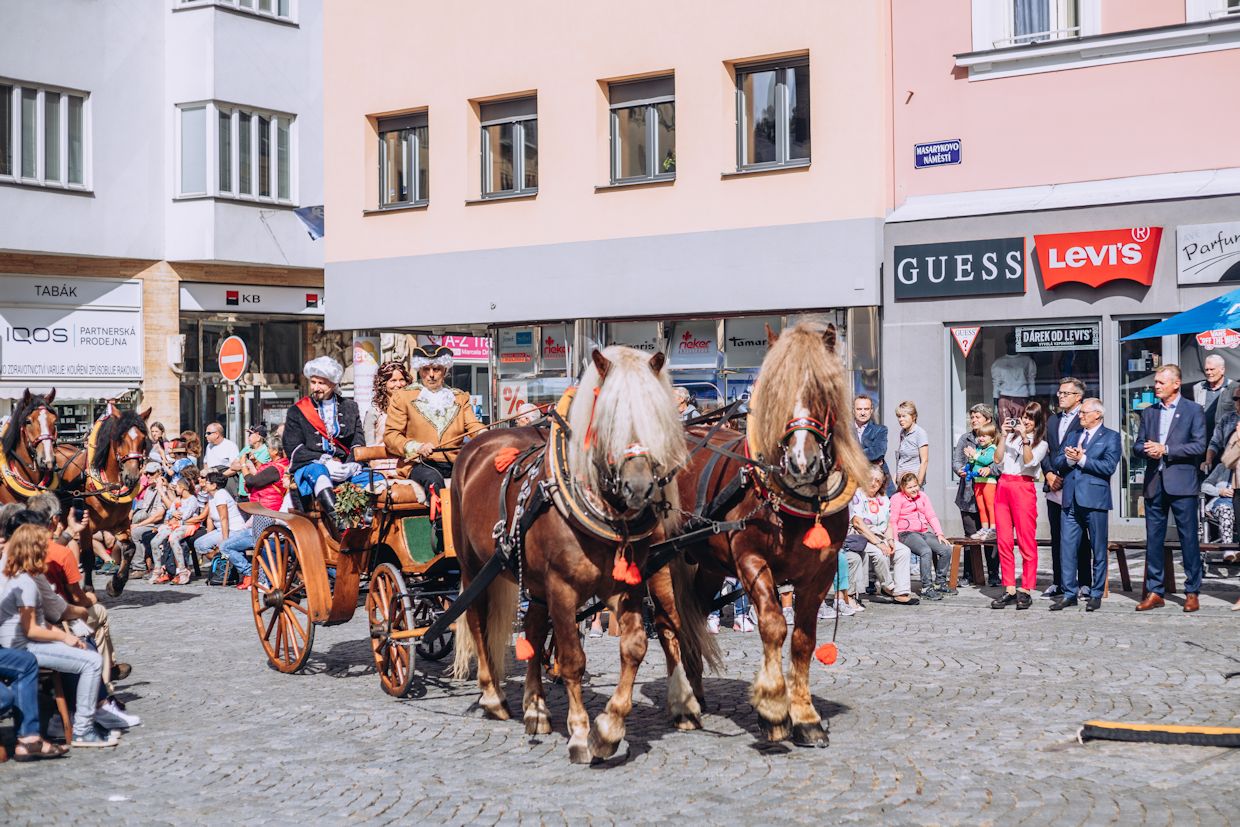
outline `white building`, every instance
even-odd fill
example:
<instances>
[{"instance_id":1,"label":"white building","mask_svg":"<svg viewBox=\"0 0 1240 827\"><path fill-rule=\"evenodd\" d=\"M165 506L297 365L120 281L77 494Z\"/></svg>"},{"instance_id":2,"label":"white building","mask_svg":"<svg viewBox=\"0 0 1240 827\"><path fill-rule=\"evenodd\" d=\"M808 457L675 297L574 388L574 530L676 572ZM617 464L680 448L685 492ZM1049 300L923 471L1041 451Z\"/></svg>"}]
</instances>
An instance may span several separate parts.
<instances>
[{"instance_id":1,"label":"white building","mask_svg":"<svg viewBox=\"0 0 1240 827\"><path fill-rule=\"evenodd\" d=\"M42 0L0 0L0 254L0 399L55 386L61 409L64 434L92 415L86 402L137 391L170 430L228 416L229 396L215 372L217 342L231 331L245 338L251 357L246 386L234 401L238 422L277 418L278 402L296 394L302 354L322 329L322 242L313 240L295 209L322 204L322 0Z\"/></svg>"}]
</instances>

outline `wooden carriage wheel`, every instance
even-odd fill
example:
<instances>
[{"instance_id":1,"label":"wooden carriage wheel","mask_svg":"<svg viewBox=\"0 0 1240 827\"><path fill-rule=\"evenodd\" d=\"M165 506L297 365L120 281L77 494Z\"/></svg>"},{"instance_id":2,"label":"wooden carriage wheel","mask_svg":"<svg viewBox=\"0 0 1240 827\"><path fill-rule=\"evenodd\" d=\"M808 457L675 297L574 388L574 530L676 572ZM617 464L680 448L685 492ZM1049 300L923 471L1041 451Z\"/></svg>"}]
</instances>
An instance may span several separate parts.
<instances>
[{"instance_id":1,"label":"wooden carriage wheel","mask_svg":"<svg viewBox=\"0 0 1240 827\"><path fill-rule=\"evenodd\" d=\"M440 596L436 597L420 596L415 602L413 608L413 618L417 627L428 627L453 604L451 598ZM419 639L416 647L418 656L438 662L454 649L454 631L450 628L434 640L424 637Z\"/></svg>"},{"instance_id":2,"label":"wooden carriage wheel","mask_svg":"<svg viewBox=\"0 0 1240 827\"><path fill-rule=\"evenodd\" d=\"M253 616L260 641L272 666L283 673L295 673L304 667L313 644L315 626L309 614L307 588L292 532L284 526L274 525L265 529L256 540L251 592Z\"/></svg>"},{"instance_id":3,"label":"wooden carriage wheel","mask_svg":"<svg viewBox=\"0 0 1240 827\"><path fill-rule=\"evenodd\" d=\"M377 672L385 692L395 697L403 697L408 693L413 677L413 654L415 638L392 639L393 632L407 632L416 628L409 593L403 576L397 568L390 563L383 563L376 567L370 577L366 602L371 644Z\"/></svg>"}]
</instances>

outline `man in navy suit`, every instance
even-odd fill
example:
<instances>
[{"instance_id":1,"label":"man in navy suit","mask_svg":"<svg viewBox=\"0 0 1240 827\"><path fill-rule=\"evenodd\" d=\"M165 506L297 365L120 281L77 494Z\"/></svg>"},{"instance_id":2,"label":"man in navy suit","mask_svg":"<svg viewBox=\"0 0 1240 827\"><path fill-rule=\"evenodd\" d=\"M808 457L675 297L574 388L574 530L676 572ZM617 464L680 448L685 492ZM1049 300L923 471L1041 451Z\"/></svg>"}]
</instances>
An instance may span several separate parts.
<instances>
[{"instance_id":1,"label":"man in navy suit","mask_svg":"<svg viewBox=\"0 0 1240 827\"><path fill-rule=\"evenodd\" d=\"M1206 451L1205 415L1202 407L1181 395L1181 371L1177 365L1168 364L1156 371L1154 385L1159 403L1143 410L1133 455L1145 459L1144 492L1146 531L1146 596L1137 607L1137 611L1147 611L1164 605L1164 545L1166 537L1168 511L1175 515L1186 578L1184 612L1197 612L1203 570L1198 538L1198 499L1200 491L1199 467Z\"/></svg>"},{"instance_id":2,"label":"man in navy suit","mask_svg":"<svg viewBox=\"0 0 1240 827\"><path fill-rule=\"evenodd\" d=\"M1093 612L1100 608L1107 572L1108 513L1113 506L1110 480L1117 468L1122 452L1120 437L1116 431L1103 427L1104 407L1099 399L1087 398L1081 404L1077 413L1080 427L1066 442L1056 461L1056 472L1062 479L1062 517L1061 540L1063 596L1050 607L1053 612L1078 604L1077 548L1083 546L1083 533L1087 531L1092 551L1092 563L1086 611Z\"/></svg>"},{"instance_id":3,"label":"man in navy suit","mask_svg":"<svg viewBox=\"0 0 1240 827\"><path fill-rule=\"evenodd\" d=\"M854 398L854 425L863 453L872 464L881 467L887 478L887 495L891 497L895 489L885 457L888 447L888 427L872 422L873 408L873 399L865 394L860 394Z\"/></svg>"},{"instance_id":4,"label":"man in navy suit","mask_svg":"<svg viewBox=\"0 0 1240 827\"><path fill-rule=\"evenodd\" d=\"M1067 596L1066 579L1063 571L1064 561L1071 560L1077 571L1071 580L1080 582L1090 570L1087 551L1083 546L1070 555L1060 554L1063 546L1062 531L1063 474L1057 466L1065 445L1074 444L1081 429L1079 414L1085 391L1084 383L1074 377L1064 377L1060 381L1057 397L1060 412L1049 419L1046 432L1048 451L1041 464L1043 474L1052 552L1053 584L1045 591L1042 597Z\"/></svg>"}]
</instances>

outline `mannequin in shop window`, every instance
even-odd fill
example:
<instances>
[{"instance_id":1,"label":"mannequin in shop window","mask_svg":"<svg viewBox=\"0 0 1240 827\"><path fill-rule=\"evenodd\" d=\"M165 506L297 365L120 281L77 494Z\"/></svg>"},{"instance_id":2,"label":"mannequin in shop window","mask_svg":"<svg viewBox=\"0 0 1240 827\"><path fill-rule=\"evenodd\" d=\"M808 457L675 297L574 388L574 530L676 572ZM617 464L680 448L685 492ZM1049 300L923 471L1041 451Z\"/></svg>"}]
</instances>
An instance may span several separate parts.
<instances>
[{"instance_id":1,"label":"mannequin in shop window","mask_svg":"<svg viewBox=\"0 0 1240 827\"><path fill-rule=\"evenodd\" d=\"M1019 419L1030 399L1035 393L1037 369L1036 363L1030 356L1016 352L1015 333L1008 333L1005 337L1005 355L995 360L991 366L991 375L996 404L997 418L1000 423L1005 422L1009 419Z\"/></svg>"}]
</instances>

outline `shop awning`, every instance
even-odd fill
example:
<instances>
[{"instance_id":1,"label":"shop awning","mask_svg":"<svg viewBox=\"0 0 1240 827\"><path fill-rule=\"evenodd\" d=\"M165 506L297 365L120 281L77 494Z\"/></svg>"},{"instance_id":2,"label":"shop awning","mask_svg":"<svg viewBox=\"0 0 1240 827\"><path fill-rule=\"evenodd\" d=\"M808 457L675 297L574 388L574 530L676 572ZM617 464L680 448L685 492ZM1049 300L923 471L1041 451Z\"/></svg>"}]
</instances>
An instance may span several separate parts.
<instances>
[{"instance_id":1,"label":"shop awning","mask_svg":"<svg viewBox=\"0 0 1240 827\"><path fill-rule=\"evenodd\" d=\"M1204 331L1234 328L1240 328L1240 289L1223 295L1124 337L1124 341L1168 335L1200 333Z\"/></svg>"}]
</instances>

